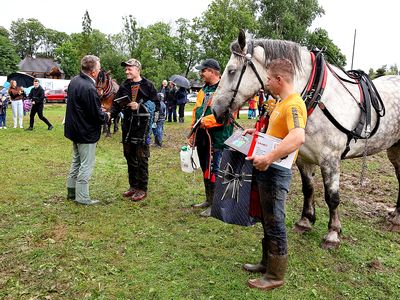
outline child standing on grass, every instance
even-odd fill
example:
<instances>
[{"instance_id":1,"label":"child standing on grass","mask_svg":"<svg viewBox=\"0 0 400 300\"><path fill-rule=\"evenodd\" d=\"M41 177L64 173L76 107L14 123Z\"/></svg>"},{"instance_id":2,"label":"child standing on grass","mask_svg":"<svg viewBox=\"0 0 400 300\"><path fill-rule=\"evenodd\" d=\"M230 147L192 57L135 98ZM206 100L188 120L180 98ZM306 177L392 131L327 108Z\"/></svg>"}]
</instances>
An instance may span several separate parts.
<instances>
[{"instance_id":1,"label":"child standing on grass","mask_svg":"<svg viewBox=\"0 0 400 300\"><path fill-rule=\"evenodd\" d=\"M157 121L153 123L152 129L155 139L155 144L160 147L162 147L163 134L163 130L166 117L166 110L167 112L166 106L164 102L164 97L163 93L158 93L157 96L160 102L160 108Z\"/></svg>"},{"instance_id":2,"label":"child standing on grass","mask_svg":"<svg viewBox=\"0 0 400 300\"><path fill-rule=\"evenodd\" d=\"M7 129L6 124L6 115L7 101L5 96L1 97L0 98L0 129Z\"/></svg>"}]
</instances>

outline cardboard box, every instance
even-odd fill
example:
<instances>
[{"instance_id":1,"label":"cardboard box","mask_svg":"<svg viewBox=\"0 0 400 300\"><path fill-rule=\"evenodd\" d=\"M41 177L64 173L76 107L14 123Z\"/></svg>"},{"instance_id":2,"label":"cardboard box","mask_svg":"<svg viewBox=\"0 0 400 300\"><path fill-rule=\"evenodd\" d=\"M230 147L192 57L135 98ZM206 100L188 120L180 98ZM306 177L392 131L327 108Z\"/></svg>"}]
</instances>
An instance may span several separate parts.
<instances>
[{"instance_id":1,"label":"cardboard box","mask_svg":"<svg viewBox=\"0 0 400 300\"><path fill-rule=\"evenodd\" d=\"M280 139L263 133L257 132L253 135L246 134L248 135L243 136L243 131L237 129L232 136L225 141L225 144L230 147L248 156L255 155L264 155L270 152L276 148L282 140ZM279 160L273 163L274 166L280 168L291 169L293 163L296 158L297 151L294 151L286 157Z\"/></svg>"},{"instance_id":2,"label":"cardboard box","mask_svg":"<svg viewBox=\"0 0 400 300\"><path fill-rule=\"evenodd\" d=\"M282 140L278 138L262 133L257 132L253 138L253 142L255 138L256 140L254 144L254 149L252 146L249 152L248 155L264 155L274 150L279 144ZM291 169L291 168L296 157L297 151L294 151L287 156L278 160L273 163L274 166L280 168Z\"/></svg>"}]
</instances>

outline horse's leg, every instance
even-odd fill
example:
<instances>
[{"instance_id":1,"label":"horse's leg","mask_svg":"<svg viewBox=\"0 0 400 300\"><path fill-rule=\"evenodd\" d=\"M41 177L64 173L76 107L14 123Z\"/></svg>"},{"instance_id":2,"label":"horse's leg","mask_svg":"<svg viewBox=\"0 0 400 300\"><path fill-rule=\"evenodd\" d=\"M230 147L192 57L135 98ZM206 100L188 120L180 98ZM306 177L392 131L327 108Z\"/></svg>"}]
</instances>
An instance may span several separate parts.
<instances>
[{"instance_id":1,"label":"horse's leg","mask_svg":"<svg viewBox=\"0 0 400 300\"><path fill-rule=\"evenodd\" d=\"M303 233L312 229L312 226L315 222L316 218L315 214L315 210L314 189L313 184L315 165L303 163L299 157L296 163L299 169L301 176L303 197L304 195L303 208L301 218L295 225L294 230L299 233Z\"/></svg>"},{"instance_id":2,"label":"horse's leg","mask_svg":"<svg viewBox=\"0 0 400 300\"><path fill-rule=\"evenodd\" d=\"M119 128L118 124L120 119L120 117L118 116L116 117L115 117L113 121L114 125L113 133L117 133Z\"/></svg>"},{"instance_id":3,"label":"horse's leg","mask_svg":"<svg viewBox=\"0 0 400 300\"><path fill-rule=\"evenodd\" d=\"M393 212L391 212L389 216L389 220L391 223L390 230L393 231L400 232L400 142L398 142L387 150L387 155L390 161L393 165L395 169L397 180L398 178L399 185L399 189L397 201L396 208Z\"/></svg>"},{"instance_id":4,"label":"horse's leg","mask_svg":"<svg viewBox=\"0 0 400 300\"><path fill-rule=\"evenodd\" d=\"M111 137L111 121L110 119L107 123L106 121L106 137Z\"/></svg>"},{"instance_id":5,"label":"horse's leg","mask_svg":"<svg viewBox=\"0 0 400 300\"><path fill-rule=\"evenodd\" d=\"M325 200L328 206L329 210L329 217L328 232L325 236L322 244L322 248L326 249L337 248L340 243L339 235L341 231L341 224L339 218L338 210L338 206L340 202L339 191L340 169L340 159L333 157L331 157L325 161L321 165L321 171L323 179L324 185Z\"/></svg>"}]
</instances>

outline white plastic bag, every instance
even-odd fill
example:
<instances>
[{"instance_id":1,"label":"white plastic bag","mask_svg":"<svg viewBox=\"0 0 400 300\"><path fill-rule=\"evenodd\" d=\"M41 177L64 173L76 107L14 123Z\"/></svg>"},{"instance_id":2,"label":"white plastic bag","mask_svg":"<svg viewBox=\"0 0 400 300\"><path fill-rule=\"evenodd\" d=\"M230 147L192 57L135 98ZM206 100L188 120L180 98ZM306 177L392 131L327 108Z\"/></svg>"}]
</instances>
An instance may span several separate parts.
<instances>
[{"instance_id":1,"label":"white plastic bag","mask_svg":"<svg viewBox=\"0 0 400 300\"><path fill-rule=\"evenodd\" d=\"M181 168L183 172L190 173L200 168L200 164L198 155L196 147L194 148L189 147L191 146L183 146L181 149L180 154Z\"/></svg>"}]
</instances>

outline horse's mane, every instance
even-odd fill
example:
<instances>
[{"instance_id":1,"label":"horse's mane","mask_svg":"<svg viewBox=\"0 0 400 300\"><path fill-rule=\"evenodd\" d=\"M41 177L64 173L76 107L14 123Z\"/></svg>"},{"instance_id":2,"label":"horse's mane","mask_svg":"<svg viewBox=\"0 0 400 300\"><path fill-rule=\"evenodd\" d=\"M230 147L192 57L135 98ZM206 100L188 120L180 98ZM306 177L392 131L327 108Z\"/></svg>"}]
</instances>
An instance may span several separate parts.
<instances>
[{"instance_id":1,"label":"horse's mane","mask_svg":"<svg viewBox=\"0 0 400 300\"><path fill-rule=\"evenodd\" d=\"M282 40L262 39L256 39L251 41L254 43L254 48L259 46L263 48L265 53L265 63L278 58L285 58L291 61L293 65L296 70L302 70L301 56L300 54L301 46L294 42ZM242 51L238 41L236 41L231 44L231 51L241 53Z\"/></svg>"}]
</instances>

